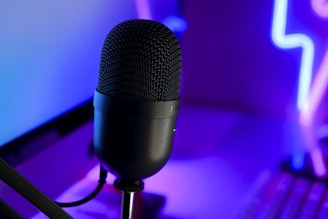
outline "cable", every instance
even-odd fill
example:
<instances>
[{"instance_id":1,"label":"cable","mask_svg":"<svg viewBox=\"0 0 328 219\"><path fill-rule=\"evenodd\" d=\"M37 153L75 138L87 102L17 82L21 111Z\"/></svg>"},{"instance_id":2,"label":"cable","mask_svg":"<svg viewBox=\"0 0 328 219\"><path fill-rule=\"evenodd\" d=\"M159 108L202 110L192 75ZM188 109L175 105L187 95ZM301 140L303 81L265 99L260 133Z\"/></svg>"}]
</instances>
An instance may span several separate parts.
<instances>
[{"instance_id":1,"label":"cable","mask_svg":"<svg viewBox=\"0 0 328 219\"><path fill-rule=\"evenodd\" d=\"M103 187L106 182L107 175L107 171L100 165L100 171L99 176L98 185L94 191L86 197L82 199L77 201L64 203L62 202L55 202L58 206L63 207L75 207L86 203L91 200L95 197L96 197Z\"/></svg>"}]
</instances>

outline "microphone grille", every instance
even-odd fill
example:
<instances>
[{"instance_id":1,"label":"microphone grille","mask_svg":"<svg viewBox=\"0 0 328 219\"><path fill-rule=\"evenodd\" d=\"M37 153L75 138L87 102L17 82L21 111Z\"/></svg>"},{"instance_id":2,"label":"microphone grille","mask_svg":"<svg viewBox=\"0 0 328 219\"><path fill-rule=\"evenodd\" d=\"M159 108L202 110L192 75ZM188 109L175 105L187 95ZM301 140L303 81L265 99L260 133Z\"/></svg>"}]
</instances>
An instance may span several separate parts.
<instances>
[{"instance_id":1,"label":"microphone grille","mask_svg":"<svg viewBox=\"0 0 328 219\"><path fill-rule=\"evenodd\" d=\"M100 68L97 91L105 95L122 97L130 100L153 101L166 101L178 99L180 95L181 50L178 41L174 34L165 26L158 22L147 20L129 20L116 25L107 36L102 49Z\"/></svg>"}]
</instances>

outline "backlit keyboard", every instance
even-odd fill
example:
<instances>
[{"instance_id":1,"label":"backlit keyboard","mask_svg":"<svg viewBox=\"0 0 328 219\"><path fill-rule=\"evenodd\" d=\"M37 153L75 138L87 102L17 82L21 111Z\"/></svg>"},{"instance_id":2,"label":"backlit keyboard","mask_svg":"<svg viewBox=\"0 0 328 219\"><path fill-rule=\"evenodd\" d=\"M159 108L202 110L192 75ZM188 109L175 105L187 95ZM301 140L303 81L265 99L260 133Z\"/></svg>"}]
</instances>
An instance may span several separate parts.
<instances>
[{"instance_id":1,"label":"backlit keyboard","mask_svg":"<svg viewBox=\"0 0 328 219\"><path fill-rule=\"evenodd\" d=\"M248 219L315 219L313 218L322 219L328 219L328 187L325 181L314 179L289 172L282 172L275 175L268 172L263 172L256 182L255 184L243 205L241 212L237 218Z\"/></svg>"}]
</instances>

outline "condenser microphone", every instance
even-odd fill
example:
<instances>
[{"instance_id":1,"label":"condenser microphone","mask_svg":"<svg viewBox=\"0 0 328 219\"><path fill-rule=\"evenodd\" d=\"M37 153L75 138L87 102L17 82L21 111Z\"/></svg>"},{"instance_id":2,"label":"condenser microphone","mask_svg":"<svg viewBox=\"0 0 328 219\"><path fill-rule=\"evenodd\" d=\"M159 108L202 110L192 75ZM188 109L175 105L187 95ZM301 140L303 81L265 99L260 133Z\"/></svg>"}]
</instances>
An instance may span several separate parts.
<instances>
[{"instance_id":1,"label":"condenser microphone","mask_svg":"<svg viewBox=\"0 0 328 219\"><path fill-rule=\"evenodd\" d=\"M134 191L135 187L141 186L140 181L151 176L160 170L168 160L171 153L175 130L180 96L181 52L179 42L173 33L165 26L158 22L147 20L129 20L116 25L107 36L102 49L99 77L94 97L94 150L103 167L117 177L115 185L125 191Z\"/></svg>"}]
</instances>

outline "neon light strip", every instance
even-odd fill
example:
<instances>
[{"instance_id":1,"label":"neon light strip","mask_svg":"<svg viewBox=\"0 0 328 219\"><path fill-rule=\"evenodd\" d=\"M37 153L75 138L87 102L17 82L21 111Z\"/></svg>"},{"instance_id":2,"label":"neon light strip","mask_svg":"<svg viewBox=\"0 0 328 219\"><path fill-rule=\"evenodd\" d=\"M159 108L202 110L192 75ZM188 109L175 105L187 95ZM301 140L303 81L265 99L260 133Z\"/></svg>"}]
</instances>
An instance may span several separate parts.
<instances>
[{"instance_id":1,"label":"neon light strip","mask_svg":"<svg viewBox=\"0 0 328 219\"><path fill-rule=\"evenodd\" d=\"M275 44L280 47L287 49L291 48L302 47L303 51L301 62L299 77L299 81L297 102L297 106L300 111L304 105L310 88L312 75L312 69L314 53L314 48L313 43L309 37L305 35L301 34L294 34L286 35L285 32L286 28L287 12L287 0L276 0L274 6L274 10L272 32L272 38Z\"/></svg>"},{"instance_id":2,"label":"neon light strip","mask_svg":"<svg viewBox=\"0 0 328 219\"><path fill-rule=\"evenodd\" d=\"M328 50L327 50L314 80L313 79L312 88L308 96L305 106L302 111L301 114L301 122L303 125L307 125L312 124L314 115L321 101L327 87L328 83Z\"/></svg>"},{"instance_id":3,"label":"neon light strip","mask_svg":"<svg viewBox=\"0 0 328 219\"><path fill-rule=\"evenodd\" d=\"M328 82L328 50L327 50L321 63L317 73L313 81L312 86L304 106L301 112L300 121L303 127L309 128L308 133L312 139L309 143L312 148L310 152L312 160L316 162L314 166L316 174L320 176L326 175L327 171L326 170L326 166L324 165L323 156L321 150L318 146L317 140L313 134L312 127L313 129L313 120L316 112L325 92L327 88ZM311 1L313 9L319 16L326 17L328 16L328 4L321 0L313 0ZM316 161L323 160L320 162Z\"/></svg>"},{"instance_id":4,"label":"neon light strip","mask_svg":"<svg viewBox=\"0 0 328 219\"><path fill-rule=\"evenodd\" d=\"M313 163L314 171L317 176L321 176L326 175L326 170L321 150L320 149L313 134L312 125L312 121L314 113L322 97L323 93L322 89L328 82L324 85L325 81L325 77L321 76L316 78L313 87L310 94L309 93L311 84L314 53L314 46L312 40L307 36L303 34L292 34L286 35L285 32L286 28L288 1L286 0L276 0L274 4L274 10L272 32L272 38L275 44L280 47L285 49L298 47L302 47L303 50L300 67L298 92L297 103L297 107L301 114L300 116L301 124L303 125L304 135L306 143L305 145L308 149ZM323 65L323 69L325 69L327 63L324 59ZM326 54L326 58L328 59Z\"/></svg>"},{"instance_id":5,"label":"neon light strip","mask_svg":"<svg viewBox=\"0 0 328 219\"><path fill-rule=\"evenodd\" d=\"M322 152L320 148L317 147L312 149L310 153L311 159L312 160L314 165L313 166L315 174L320 177L323 176L325 176L327 172L326 168L325 163L323 160L323 157Z\"/></svg>"},{"instance_id":6,"label":"neon light strip","mask_svg":"<svg viewBox=\"0 0 328 219\"><path fill-rule=\"evenodd\" d=\"M327 50L322 62L316 75L313 81L311 89L304 107L301 112L300 119L301 124L305 127L305 138L307 138L307 146L310 147L310 154L314 164L316 175L320 176L324 176L326 173L326 168L324 164L323 157L322 153L318 145L317 139L313 135L313 121L314 115L321 101L326 89L328 82L328 50Z\"/></svg>"}]
</instances>

